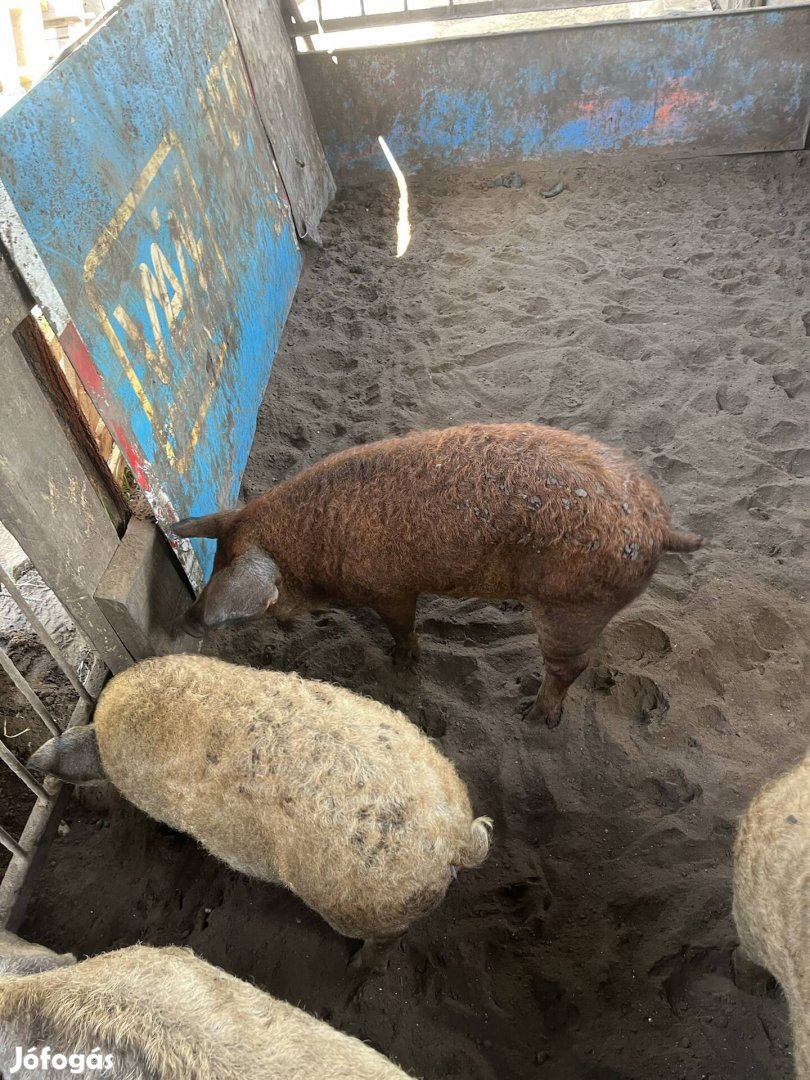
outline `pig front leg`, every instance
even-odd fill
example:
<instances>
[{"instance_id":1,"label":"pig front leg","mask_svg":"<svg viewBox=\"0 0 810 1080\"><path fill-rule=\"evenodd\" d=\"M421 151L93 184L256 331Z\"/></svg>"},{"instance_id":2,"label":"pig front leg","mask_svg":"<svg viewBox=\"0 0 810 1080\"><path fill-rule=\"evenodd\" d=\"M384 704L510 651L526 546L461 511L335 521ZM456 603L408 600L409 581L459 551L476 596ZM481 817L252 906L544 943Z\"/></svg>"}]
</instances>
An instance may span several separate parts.
<instances>
[{"instance_id":1,"label":"pig front leg","mask_svg":"<svg viewBox=\"0 0 810 1080\"><path fill-rule=\"evenodd\" d=\"M372 605L388 628L395 642L391 655L396 668L410 668L419 658L419 645L415 630L415 620L417 596L380 600Z\"/></svg>"}]
</instances>

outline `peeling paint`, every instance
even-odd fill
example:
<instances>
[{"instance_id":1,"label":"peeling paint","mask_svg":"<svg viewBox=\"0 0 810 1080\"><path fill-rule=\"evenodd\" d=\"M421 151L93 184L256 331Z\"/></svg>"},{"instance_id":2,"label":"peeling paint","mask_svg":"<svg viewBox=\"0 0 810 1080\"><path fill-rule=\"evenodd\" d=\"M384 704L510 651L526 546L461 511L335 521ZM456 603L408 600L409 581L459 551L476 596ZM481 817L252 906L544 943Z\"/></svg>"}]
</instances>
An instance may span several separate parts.
<instances>
[{"instance_id":1,"label":"peeling paint","mask_svg":"<svg viewBox=\"0 0 810 1080\"><path fill-rule=\"evenodd\" d=\"M376 140L385 137L402 168L412 172L427 167L506 162L518 159L670 146L729 153L802 147L810 98L805 67L810 50L810 6L772 12L760 9L677 18L661 19L372 48L341 52L336 68L323 53L301 53L299 61L317 125L333 170L344 177L387 167Z\"/></svg>"}]
</instances>

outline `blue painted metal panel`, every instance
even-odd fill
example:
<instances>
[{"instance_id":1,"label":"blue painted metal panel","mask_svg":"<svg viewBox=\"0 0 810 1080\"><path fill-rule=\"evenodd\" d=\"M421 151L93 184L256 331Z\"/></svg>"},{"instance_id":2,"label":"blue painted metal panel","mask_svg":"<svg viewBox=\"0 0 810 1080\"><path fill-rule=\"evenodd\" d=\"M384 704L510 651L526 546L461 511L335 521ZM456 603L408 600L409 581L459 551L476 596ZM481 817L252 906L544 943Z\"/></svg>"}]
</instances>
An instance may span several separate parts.
<instances>
[{"instance_id":1,"label":"blue painted metal panel","mask_svg":"<svg viewBox=\"0 0 810 1080\"><path fill-rule=\"evenodd\" d=\"M290 213L242 68L241 58L222 0L199 0L178 6L173 0L127 0L101 28L0 119L0 177L72 319L60 338L162 520L207 512L234 504L254 433L257 412L302 265ZM193 542L205 573L211 569L213 542Z\"/></svg>"},{"instance_id":2,"label":"blue painted metal panel","mask_svg":"<svg viewBox=\"0 0 810 1080\"><path fill-rule=\"evenodd\" d=\"M563 155L657 147L677 147L716 153L793 149L803 146L810 103L807 62L810 51L810 5L777 11L756 10L546 30L341 51L336 65L323 53L302 53L298 59L317 126L333 171L344 177L388 168L377 137L383 135L402 169L498 163Z\"/></svg>"}]
</instances>

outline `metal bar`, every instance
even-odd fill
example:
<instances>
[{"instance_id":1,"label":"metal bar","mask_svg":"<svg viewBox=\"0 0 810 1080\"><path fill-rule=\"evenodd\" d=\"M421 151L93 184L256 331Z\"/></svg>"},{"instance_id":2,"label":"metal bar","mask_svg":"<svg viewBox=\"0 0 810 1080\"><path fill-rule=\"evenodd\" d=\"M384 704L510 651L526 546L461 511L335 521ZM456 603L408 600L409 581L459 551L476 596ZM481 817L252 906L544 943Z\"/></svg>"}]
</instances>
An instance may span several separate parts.
<instances>
[{"instance_id":1,"label":"metal bar","mask_svg":"<svg viewBox=\"0 0 810 1080\"><path fill-rule=\"evenodd\" d=\"M37 633L42 642L80 697L88 701L92 700L85 689L78 676L62 651L26 600L4 568L0 565L0 581L5 587L19 609Z\"/></svg>"},{"instance_id":2,"label":"metal bar","mask_svg":"<svg viewBox=\"0 0 810 1080\"><path fill-rule=\"evenodd\" d=\"M4 828L0 825L0 843L15 856L26 861L28 861L24 851L19 845Z\"/></svg>"},{"instance_id":3,"label":"metal bar","mask_svg":"<svg viewBox=\"0 0 810 1080\"><path fill-rule=\"evenodd\" d=\"M35 878L45 861L50 843L70 797L71 787L52 779L48 783L49 789L32 810L19 842L20 854L15 853L0 883L0 927L15 932L19 929ZM87 689L90 696L95 700L103 685L109 671L98 657L94 663L87 680ZM67 728L87 723L92 713L93 704L81 699L75 707L68 723Z\"/></svg>"},{"instance_id":4,"label":"metal bar","mask_svg":"<svg viewBox=\"0 0 810 1080\"><path fill-rule=\"evenodd\" d=\"M447 5L418 9L411 9L367 15L353 16L325 20L320 26L317 22L302 23L292 28L290 32L293 37L305 37L322 32L326 34L349 30L357 30L424 22L436 22L484 17L489 15L528 14L543 11L594 8L625 2L633 5L644 0L539 0L528 7L525 0L471 0L460 3L456 0L448 0Z\"/></svg>"},{"instance_id":5,"label":"metal bar","mask_svg":"<svg viewBox=\"0 0 810 1080\"><path fill-rule=\"evenodd\" d=\"M48 793L22 764L17 759L4 743L0 740L0 758L15 775L39 798L48 798Z\"/></svg>"},{"instance_id":6,"label":"metal bar","mask_svg":"<svg viewBox=\"0 0 810 1080\"><path fill-rule=\"evenodd\" d=\"M59 735L61 732L42 701L19 671L5 650L0 647L0 665L48 729L54 735Z\"/></svg>"}]
</instances>

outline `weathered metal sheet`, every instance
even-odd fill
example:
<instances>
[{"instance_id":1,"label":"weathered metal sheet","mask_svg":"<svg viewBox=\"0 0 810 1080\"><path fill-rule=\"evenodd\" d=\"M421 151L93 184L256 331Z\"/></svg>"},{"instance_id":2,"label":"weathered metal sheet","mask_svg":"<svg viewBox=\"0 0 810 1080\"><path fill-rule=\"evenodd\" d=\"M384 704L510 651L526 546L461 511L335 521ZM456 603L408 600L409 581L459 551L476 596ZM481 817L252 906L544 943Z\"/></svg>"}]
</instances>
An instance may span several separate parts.
<instances>
[{"instance_id":1,"label":"weathered metal sheet","mask_svg":"<svg viewBox=\"0 0 810 1080\"><path fill-rule=\"evenodd\" d=\"M310 110L278 0L227 0L246 63L257 106L269 138L290 202L298 234L319 243L318 226L324 211L334 197L335 185Z\"/></svg>"},{"instance_id":2,"label":"weathered metal sheet","mask_svg":"<svg viewBox=\"0 0 810 1080\"><path fill-rule=\"evenodd\" d=\"M252 102L235 36L221 0L201 0L179 6L171 0L125 0L93 35L0 119L0 179L70 319L59 339L164 524L179 516L199 514L234 504L254 432L257 411L302 265L291 217L263 127ZM200 564L183 553L194 583L212 567L212 541L193 541ZM37 297L47 290L41 270L35 267L28 283Z\"/></svg>"},{"instance_id":3,"label":"weathered metal sheet","mask_svg":"<svg viewBox=\"0 0 810 1080\"><path fill-rule=\"evenodd\" d=\"M326 53L302 53L299 58L304 83L328 160L339 179L388 168L377 137L383 135L402 169L495 163L576 153L673 146L712 154L791 149L803 147L810 104L807 63L810 52L810 6L770 11L766 9L539 31L339 52L336 66Z\"/></svg>"}]
</instances>

